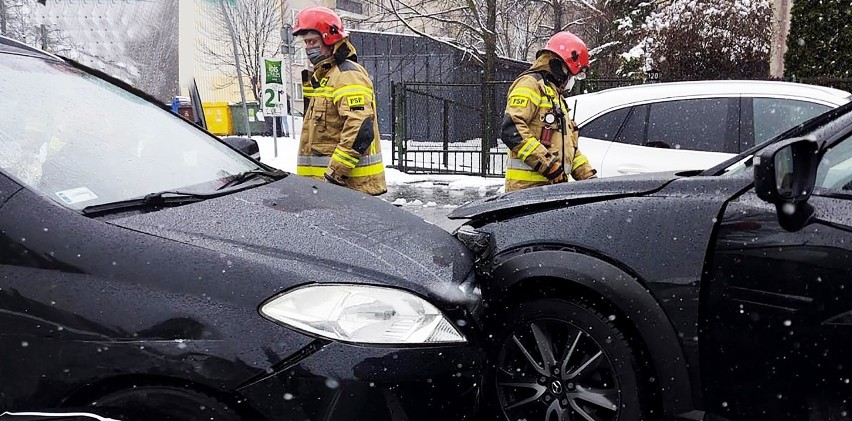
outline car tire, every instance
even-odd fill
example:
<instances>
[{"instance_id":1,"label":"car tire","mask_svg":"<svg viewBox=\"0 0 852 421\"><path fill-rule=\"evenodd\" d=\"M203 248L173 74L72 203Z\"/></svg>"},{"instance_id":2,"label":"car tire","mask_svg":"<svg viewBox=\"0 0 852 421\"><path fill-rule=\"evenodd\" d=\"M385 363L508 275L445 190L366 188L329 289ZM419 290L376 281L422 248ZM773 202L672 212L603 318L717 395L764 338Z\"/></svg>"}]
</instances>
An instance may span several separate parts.
<instances>
[{"instance_id":1,"label":"car tire","mask_svg":"<svg viewBox=\"0 0 852 421\"><path fill-rule=\"evenodd\" d=\"M643 364L641 354L635 351L622 331L614 322L615 316L606 315L580 300L538 299L521 303L506 310L494 326L489 354L491 360L484 386L484 405L485 419L514 421L523 419L528 421L611 420L648 420L653 397L651 381Z\"/></svg>"},{"instance_id":2,"label":"car tire","mask_svg":"<svg viewBox=\"0 0 852 421\"><path fill-rule=\"evenodd\" d=\"M167 421L236 421L243 420L242 416L223 402L215 397L195 390L171 386L141 386L109 393L92 402L91 406L115 409L127 414L134 420L135 415L149 420Z\"/></svg>"}]
</instances>

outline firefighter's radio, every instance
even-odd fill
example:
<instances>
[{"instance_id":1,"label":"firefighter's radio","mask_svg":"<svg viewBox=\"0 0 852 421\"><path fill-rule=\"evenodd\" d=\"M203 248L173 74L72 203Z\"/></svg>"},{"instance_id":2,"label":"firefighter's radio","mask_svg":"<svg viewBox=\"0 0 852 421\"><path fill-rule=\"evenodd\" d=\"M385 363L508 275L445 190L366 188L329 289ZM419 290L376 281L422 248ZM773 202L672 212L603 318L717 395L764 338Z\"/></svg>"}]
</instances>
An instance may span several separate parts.
<instances>
[{"instance_id":1,"label":"firefighter's radio","mask_svg":"<svg viewBox=\"0 0 852 421\"><path fill-rule=\"evenodd\" d=\"M552 135L554 130L553 125L557 123L558 117L556 113L552 112L548 112L540 118L544 124L540 138L542 144L547 147L551 147L551 141Z\"/></svg>"}]
</instances>

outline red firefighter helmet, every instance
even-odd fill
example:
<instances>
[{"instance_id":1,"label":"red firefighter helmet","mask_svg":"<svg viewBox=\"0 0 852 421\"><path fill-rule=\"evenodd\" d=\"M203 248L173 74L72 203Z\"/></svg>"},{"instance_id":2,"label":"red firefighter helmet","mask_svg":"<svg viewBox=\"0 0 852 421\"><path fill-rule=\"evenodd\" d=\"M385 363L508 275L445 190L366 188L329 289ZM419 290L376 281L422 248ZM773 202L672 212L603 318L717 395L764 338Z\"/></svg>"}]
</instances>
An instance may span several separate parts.
<instances>
[{"instance_id":1,"label":"red firefighter helmet","mask_svg":"<svg viewBox=\"0 0 852 421\"><path fill-rule=\"evenodd\" d=\"M549 51L554 53L560 57L568 67L572 75L576 75L590 66L589 53L586 45L579 37L567 31L562 31L552 36L548 41L543 49L538 51L536 55L537 57L544 51Z\"/></svg>"},{"instance_id":2,"label":"red firefighter helmet","mask_svg":"<svg viewBox=\"0 0 852 421\"><path fill-rule=\"evenodd\" d=\"M335 12L328 8L320 6L316 6L307 8L299 12L296 17L292 35L297 36L309 31L314 31L319 32L325 45L333 45L348 36L344 30L342 20Z\"/></svg>"}]
</instances>

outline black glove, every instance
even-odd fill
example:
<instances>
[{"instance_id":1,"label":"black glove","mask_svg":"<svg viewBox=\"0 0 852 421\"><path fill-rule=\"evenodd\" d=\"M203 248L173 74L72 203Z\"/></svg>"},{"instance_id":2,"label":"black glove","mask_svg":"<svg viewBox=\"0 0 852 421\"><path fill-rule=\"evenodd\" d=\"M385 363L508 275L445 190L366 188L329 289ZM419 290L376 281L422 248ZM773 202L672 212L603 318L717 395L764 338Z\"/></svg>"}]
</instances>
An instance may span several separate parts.
<instances>
[{"instance_id":1,"label":"black glove","mask_svg":"<svg viewBox=\"0 0 852 421\"><path fill-rule=\"evenodd\" d=\"M565 175L564 169L562 164L562 160L558 157L554 157L549 163L545 164L540 163L538 166L537 171L538 172L549 180L556 180L562 178L564 179Z\"/></svg>"},{"instance_id":2,"label":"black glove","mask_svg":"<svg viewBox=\"0 0 852 421\"><path fill-rule=\"evenodd\" d=\"M329 174L327 171L324 175L324 177L327 182L337 185L342 186L346 186L346 184L345 177L336 176L334 173Z\"/></svg>"}]
</instances>

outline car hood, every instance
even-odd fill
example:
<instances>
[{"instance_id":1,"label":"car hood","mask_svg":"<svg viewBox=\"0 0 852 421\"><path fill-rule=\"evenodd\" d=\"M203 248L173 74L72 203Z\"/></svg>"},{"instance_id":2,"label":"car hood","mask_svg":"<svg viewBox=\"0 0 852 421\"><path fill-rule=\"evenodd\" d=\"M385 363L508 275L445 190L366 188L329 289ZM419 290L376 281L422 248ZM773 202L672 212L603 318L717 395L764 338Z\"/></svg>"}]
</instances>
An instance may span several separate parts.
<instances>
[{"instance_id":1,"label":"car hood","mask_svg":"<svg viewBox=\"0 0 852 421\"><path fill-rule=\"evenodd\" d=\"M684 176L693 175L694 172L662 172L636 175L587 180L580 182L572 182L527 189L498 195L472 202L455 209L448 217L452 219L473 218L487 216L496 216L534 211L538 211L544 208L582 202L591 202L623 196L634 196L647 194L660 189L670 182Z\"/></svg>"},{"instance_id":2,"label":"car hood","mask_svg":"<svg viewBox=\"0 0 852 421\"><path fill-rule=\"evenodd\" d=\"M423 294L445 298L459 291L459 286L472 271L472 263L469 254L462 244L450 234L412 214L380 200L355 191L306 178L292 175L277 182L197 203L111 220L112 224L248 260L253 264L268 266L273 270L299 265L300 271L314 273L320 282L362 282L405 287Z\"/></svg>"}]
</instances>

